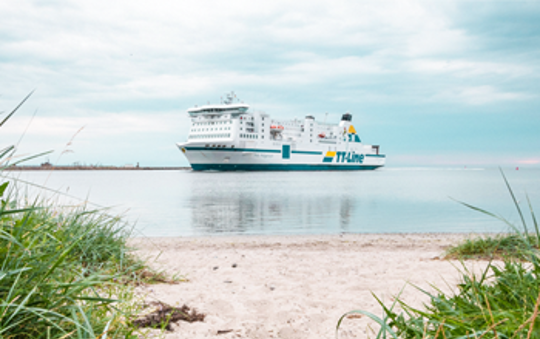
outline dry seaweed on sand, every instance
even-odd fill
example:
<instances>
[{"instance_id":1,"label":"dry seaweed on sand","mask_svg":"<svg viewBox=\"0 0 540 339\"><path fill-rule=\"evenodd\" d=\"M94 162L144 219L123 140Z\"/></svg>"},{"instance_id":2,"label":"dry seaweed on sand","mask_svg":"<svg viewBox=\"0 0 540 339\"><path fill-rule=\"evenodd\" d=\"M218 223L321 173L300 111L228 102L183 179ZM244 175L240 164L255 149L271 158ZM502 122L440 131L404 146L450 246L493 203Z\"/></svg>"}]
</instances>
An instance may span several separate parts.
<instances>
[{"instance_id":1,"label":"dry seaweed on sand","mask_svg":"<svg viewBox=\"0 0 540 339\"><path fill-rule=\"evenodd\" d=\"M189 322L204 321L206 315L202 313L198 313L195 309L192 309L186 305L179 307L174 307L159 301L148 303L147 308L153 308L153 311L144 315L140 316L132 322L135 326L140 328L145 327L164 327L167 331L172 331L171 323L175 323L181 320Z\"/></svg>"}]
</instances>

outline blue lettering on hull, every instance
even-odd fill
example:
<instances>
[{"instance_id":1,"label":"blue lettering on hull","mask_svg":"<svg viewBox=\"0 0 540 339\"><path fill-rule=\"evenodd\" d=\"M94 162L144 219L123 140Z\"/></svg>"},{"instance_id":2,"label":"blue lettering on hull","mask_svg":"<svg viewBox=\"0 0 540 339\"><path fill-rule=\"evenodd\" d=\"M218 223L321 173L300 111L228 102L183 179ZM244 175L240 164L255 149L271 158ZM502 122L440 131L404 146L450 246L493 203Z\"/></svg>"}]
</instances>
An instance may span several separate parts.
<instances>
[{"instance_id":1,"label":"blue lettering on hull","mask_svg":"<svg viewBox=\"0 0 540 339\"><path fill-rule=\"evenodd\" d=\"M336 152L336 162L339 163L345 163L343 162L350 163L358 163L362 164L365 158L364 154L356 154L353 152Z\"/></svg>"}]
</instances>

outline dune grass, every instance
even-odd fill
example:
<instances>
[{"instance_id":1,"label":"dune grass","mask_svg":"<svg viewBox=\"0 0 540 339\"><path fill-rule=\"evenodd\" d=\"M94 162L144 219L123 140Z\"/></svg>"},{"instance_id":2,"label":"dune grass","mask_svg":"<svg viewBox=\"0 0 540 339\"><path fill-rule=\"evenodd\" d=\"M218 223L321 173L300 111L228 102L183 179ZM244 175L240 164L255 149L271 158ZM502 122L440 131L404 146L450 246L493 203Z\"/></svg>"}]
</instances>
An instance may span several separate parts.
<instances>
[{"instance_id":1,"label":"dune grass","mask_svg":"<svg viewBox=\"0 0 540 339\"><path fill-rule=\"evenodd\" d=\"M128 338L133 336L133 328L128 322L134 310L132 282L138 282L140 272L144 271L145 265L131 255L126 243L129 229L116 218L109 217L97 211L88 211L83 209L66 211L48 206L33 205L18 206L18 202L5 197L1 202L0 215L0 338Z\"/></svg>"},{"instance_id":2,"label":"dune grass","mask_svg":"<svg viewBox=\"0 0 540 339\"><path fill-rule=\"evenodd\" d=\"M383 309L383 316L379 317L363 310L357 310L346 313L339 320L335 331L338 338L340 324L345 317L352 313L359 313L367 316L379 324L380 330L376 334L376 338L438 338L442 339L457 338L462 339L501 338L540 338L540 254L538 247L540 235L534 213L529 200L528 205L533 227L529 227L525 221L524 215L505 176L501 173L521 219L521 225L514 225L503 218L481 209L465 204L468 207L495 217L510 227L510 233L489 238L470 239L448 251L446 256L463 259L479 257L502 260L502 264L497 264L491 260L481 275L475 275L468 271L464 264L461 272L462 278L455 293L447 294L436 288L437 293L430 293L415 286L430 298L423 308L415 308L411 306L398 295L392 305L387 306L378 297L374 296Z\"/></svg>"},{"instance_id":3,"label":"dune grass","mask_svg":"<svg viewBox=\"0 0 540 339\"><path fill-rule=\"evenodd\" d=\"M538 251L538 239L535 235L529 234L518 235L510 232L510 234L498 234L493 236L469 238L458 244L447 249L444 255L445 259L456 259L460 260L475 259L489 260L494 259L503 260L506 258L521 259L525 257L529 251L531 247Z\"/></svg>"},{"instance_id":4,"label":"dune grass","mask_svg":"<svg viewBox=\"0 0 540 339\"><path fill-rule=\"evenodd\" d=\"M131 229L118 218L109 216L101 210L89 210L85 207L67 209L44 202L29 203L18 197L17 190L10 181L0 181L0 339L49 338L137 338L134 326L130 323L138 309L133 291L133 285L162 277L149 270L144 263L132 256L126 242ZM11 145L0 150L0 171L25 159L14 160L15 146ZM13 115L32 93L31 93L0 122L0 128Z\"/></svg>"}]
</instances>

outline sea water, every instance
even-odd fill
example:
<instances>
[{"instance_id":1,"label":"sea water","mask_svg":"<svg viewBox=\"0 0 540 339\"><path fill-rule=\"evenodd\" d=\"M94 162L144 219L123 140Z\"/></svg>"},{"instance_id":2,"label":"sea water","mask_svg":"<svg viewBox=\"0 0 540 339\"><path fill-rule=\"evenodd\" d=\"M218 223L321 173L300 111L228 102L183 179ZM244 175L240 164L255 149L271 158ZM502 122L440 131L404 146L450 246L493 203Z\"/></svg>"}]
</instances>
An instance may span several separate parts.
<instances>
[{"instance_id":1,"label":"sea water","mask_svg":"<svg viewBox=\"0 0 540 339\"><path fill-rule=\"evenodd\" d=\"M499 215L520 226L520 219L499 169L411 168L385 168L373 171L330 172L196 172L189 170L151 171L28 171L7 173L19 179L19 185L30 182L48 189L27 188L29 195L39 194L42 199L51 199L61 204L79 204L88 200L88 208L111 207L106 212L121 215L134 226L134 236L183 236L260 234L264 235L285 234L389 233L412 232L493 232L508 231L508 226L494 218L464 206L460 201ZM527 195L540 215L540 169L506 169L505 173L526 216L530 219Z\"/></svg>"}]
</instances>

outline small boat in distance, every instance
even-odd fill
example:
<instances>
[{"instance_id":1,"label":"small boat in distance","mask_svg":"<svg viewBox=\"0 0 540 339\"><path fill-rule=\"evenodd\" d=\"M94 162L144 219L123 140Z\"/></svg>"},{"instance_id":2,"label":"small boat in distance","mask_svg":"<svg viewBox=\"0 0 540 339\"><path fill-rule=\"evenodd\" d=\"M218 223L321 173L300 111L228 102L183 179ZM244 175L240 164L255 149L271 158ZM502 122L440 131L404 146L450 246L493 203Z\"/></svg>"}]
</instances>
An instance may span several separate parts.
<instances>
[{"instance_id":1,"label":"small boat in distance","mask_svg":"<svg viewBox=\"0 0 540 339\"><path fill-rule=\"evenodd\" d=\"M190 107L187 112L192 121L187 142L176 144L188 160L193 170L220 170L224 171L235 170L279 170L283 171L300 170L372 170L385 165L385 155L379 154L379 146L363 144L352 123L352 114L344 113L341 120L337 125L316 121L312 115L307 115L305 119L283 120L272 119L265 112L251 112L248 105L237 101L235 94L227 94L227 99L220 104Z\"/></svg>"}]
</instances>

